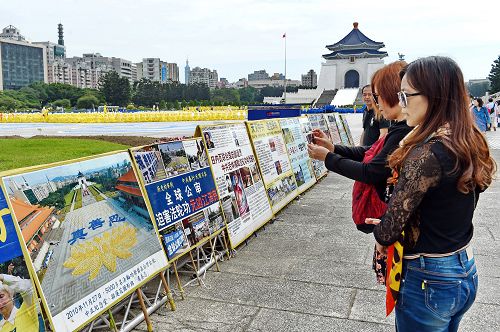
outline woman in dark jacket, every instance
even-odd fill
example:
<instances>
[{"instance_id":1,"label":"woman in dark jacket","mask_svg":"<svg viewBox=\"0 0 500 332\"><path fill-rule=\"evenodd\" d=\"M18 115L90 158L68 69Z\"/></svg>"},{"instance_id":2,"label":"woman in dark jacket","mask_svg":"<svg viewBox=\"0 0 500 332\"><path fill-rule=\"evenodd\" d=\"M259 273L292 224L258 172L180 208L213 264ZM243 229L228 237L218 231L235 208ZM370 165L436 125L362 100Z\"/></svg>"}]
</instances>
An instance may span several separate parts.
<instances>
[{"instance_id":1,"label":"woman in dark jacket","mask_svg":"<svg viewBox=\"0 0 500 332\"><path fill-rule=\"evenodd\" d=\"M373 184L380 198L384 201L387 179L392 175L387 163L387 156L397 148L399 143L411 130L407 124L401 107L398 102L397 94L400 89L401 79L399 75L400 70L407 64L403 61L396 61L382 68L375 73L372 79L373 97L383 117L388 120L393 120L393 125L390 127L381 150L369 163L362 163L365 153L370 147L366 146L351 147L339 145L333 145L319 129L314 131L315 138L314 144L308 144L308 151L311 158L324 161L326 166L329 170L354 180L369 184ZM373 225L358 225L358 229L366 233L373 231Z\"/></svg>"}]
</instances>

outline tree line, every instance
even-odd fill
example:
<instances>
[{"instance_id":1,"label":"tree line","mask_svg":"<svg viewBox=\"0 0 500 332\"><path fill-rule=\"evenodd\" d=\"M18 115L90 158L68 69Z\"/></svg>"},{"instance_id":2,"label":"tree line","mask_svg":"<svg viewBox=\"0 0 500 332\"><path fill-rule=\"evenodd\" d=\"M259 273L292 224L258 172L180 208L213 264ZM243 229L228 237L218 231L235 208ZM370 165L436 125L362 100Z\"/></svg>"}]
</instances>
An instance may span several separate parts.
<instances>
[{"instance_id":1,"label":"tree line","mask_svg":"<svg viewBox=\"0 0 500 332\"><path fill-rule=\"evenodd\" d=\"M261 89L256 89L252 87L247 87L239 89L232 88L216 89L209 89L206 85L199 83L188 85L177 83L162 83L143 79L131 85L127 78L121 77L114 71L110 71L101 77L99 84L99 89L83 89L71 85L59 83L48 84L41 82L36 82L17 90L10 90L0 91L0 111L38 110L44 107L55 109L62 108L67 111L74 109L97 109L99 105L111 105L125 107L129 109L146 109L154 107L160 109L178 109L188 106L222 106L229 105L238 106L259 103L263 102L264 97L277 97L282 95L284 87L265 87ZM287 92L296 92L298 87L287 87Z\"/></svg>"}]
</instances>

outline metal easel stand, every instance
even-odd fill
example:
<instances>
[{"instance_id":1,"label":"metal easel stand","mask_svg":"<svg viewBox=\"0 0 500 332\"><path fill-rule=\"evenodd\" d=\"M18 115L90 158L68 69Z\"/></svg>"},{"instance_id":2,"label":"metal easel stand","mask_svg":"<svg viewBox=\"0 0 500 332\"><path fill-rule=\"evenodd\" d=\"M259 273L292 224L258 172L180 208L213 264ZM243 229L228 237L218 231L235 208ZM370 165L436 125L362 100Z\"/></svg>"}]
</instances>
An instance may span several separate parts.
<instances>
[{"instance_id":1,"label":"metal easel stand","mask_svg":"<svg viewBox=\"0 0 500 332\"><path fill-rule=\"evenodd\" d=\"M191 285L195 280L202 284L206 287L203 281L207 271L215 265L217 272L220 272L219 261L223 261L225 255L229 256L229 249L225 240L225 233L221 232L216 236L210 239L204 244L197 247L194 251L194 262L195 267L194 270L186 260L182 266L185 269L179 270L179 273L188 274L191 278L191 280L184 284L184 287Z\"/></svg>"},{"instance_id":2,"label":"metal easel stand","mask_svg":"<svg viewBox=\"0 0 500 332\"><path fill-rule=\"evenodd\" d=\"M137 295L138 292L134 292L114 307L102 315L81 331L89 332L107 330L125 332L132 331L138 325L146 319L140 305L139 299ZM168 305L170 301L170 309L175 311L175 305L171 297L168 296L161 278L157 277L142 287L140 293L148 315L149 316L164 304ZM167 279L169 279L169 274L167 273Z\"/></svg>"}]
</instances>

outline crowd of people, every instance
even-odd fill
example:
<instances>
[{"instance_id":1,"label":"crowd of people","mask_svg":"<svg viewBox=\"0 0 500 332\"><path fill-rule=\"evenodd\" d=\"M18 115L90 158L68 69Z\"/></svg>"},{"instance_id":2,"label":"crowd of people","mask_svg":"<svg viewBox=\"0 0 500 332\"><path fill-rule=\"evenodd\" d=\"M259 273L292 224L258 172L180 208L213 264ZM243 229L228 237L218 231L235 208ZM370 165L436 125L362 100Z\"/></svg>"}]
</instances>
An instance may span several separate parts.
<instances>
[{"instance_id":1,"label":"crowd of people","mask_svg":"<svg viewBox=\"0 0 500 332\"><path fill-rule=\"evenodd\" d=\"M315 141L307 146L310 157L324 162L329 170L354 180L352 216L357 228L364 233L372 233L375 240L373 265L378 281L386 285L386 303L387 315L395 308L396 331L456 331L463 316L475 300L478 284L478 274L470 243L473 236L473 215L480 194L488 188L496 171L496 164L490 153L484 132L497 127L499 106L491 100L485 108L481 98L471 101L466 90L463 75L458 65L449 57L431 56L411 62L396 61L378 70L371 79L372 84L362 88L363 98L367 105L363 120L363 133L360 146L350 147L331 144L321 130L314 130Z\"/></svg>"}]
</instances>

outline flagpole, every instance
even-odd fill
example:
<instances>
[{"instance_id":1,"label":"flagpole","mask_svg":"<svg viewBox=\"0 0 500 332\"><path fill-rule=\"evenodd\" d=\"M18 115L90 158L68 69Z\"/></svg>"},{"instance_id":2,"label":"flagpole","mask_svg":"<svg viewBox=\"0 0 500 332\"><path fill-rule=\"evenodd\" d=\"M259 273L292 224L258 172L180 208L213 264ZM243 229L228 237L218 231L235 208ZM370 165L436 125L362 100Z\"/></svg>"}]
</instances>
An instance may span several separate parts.
<instances>
[{"instance_id":1,"label":"flagpole","mask_svg":"<svg viewBox=\"0 0 500 332\"><path fill-rule=\"evenodd\" d=\"M285 51L284 53L285 57L285 65L284 82L284 102L286 105L286 94L287 82L286 77L287 73L286 58L286 31L284 35Z\"/></svg>"}]
</instances>

